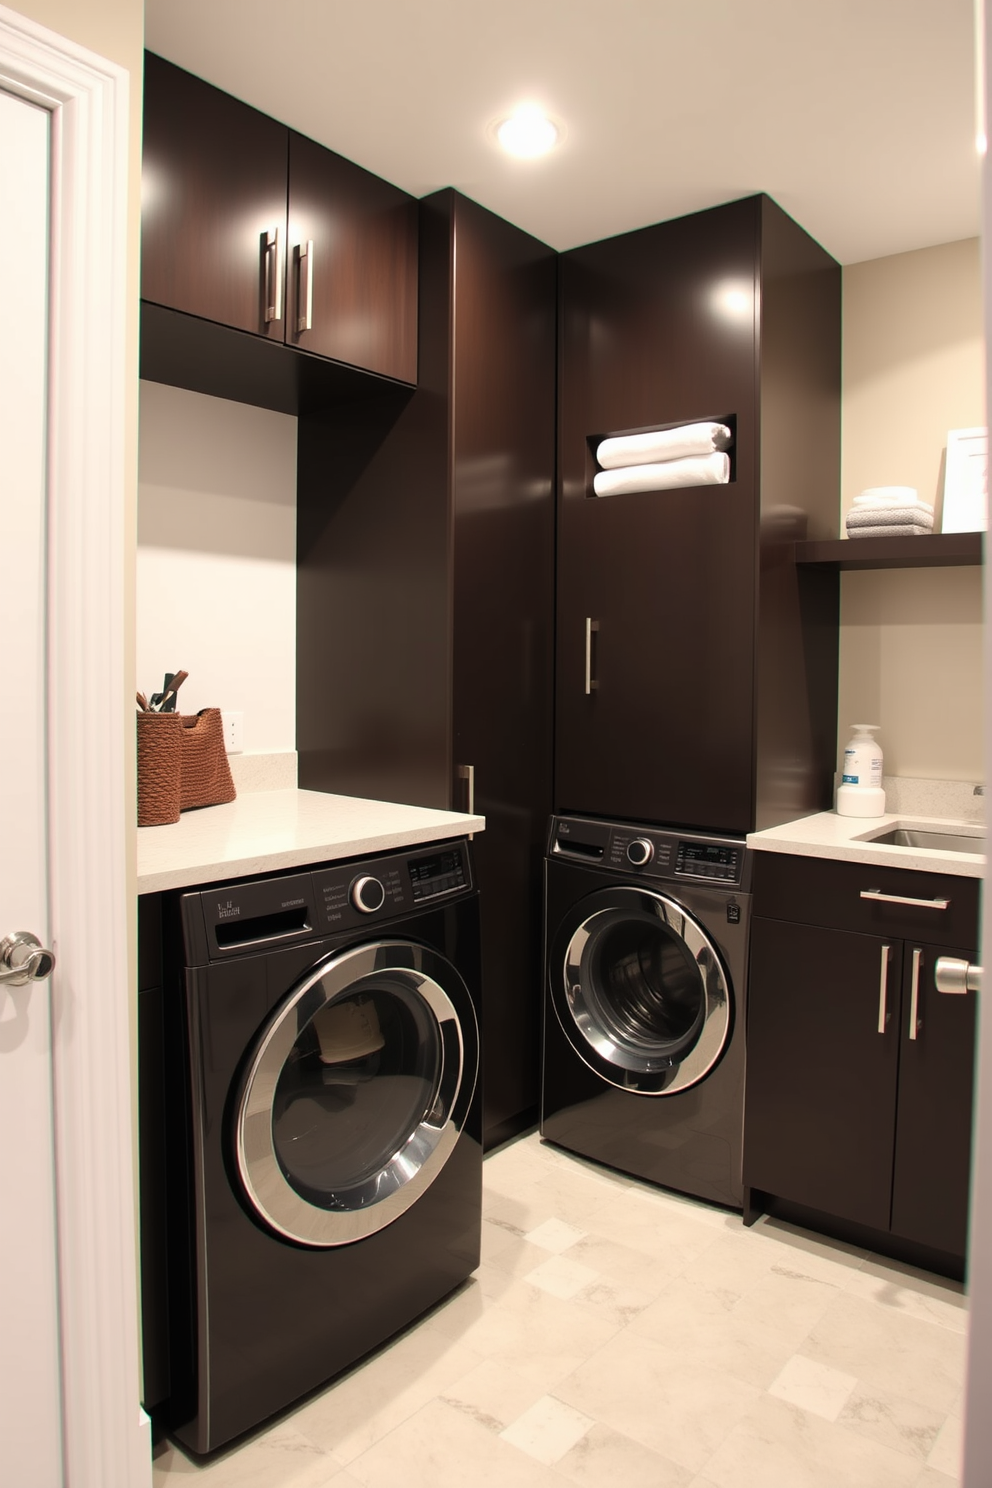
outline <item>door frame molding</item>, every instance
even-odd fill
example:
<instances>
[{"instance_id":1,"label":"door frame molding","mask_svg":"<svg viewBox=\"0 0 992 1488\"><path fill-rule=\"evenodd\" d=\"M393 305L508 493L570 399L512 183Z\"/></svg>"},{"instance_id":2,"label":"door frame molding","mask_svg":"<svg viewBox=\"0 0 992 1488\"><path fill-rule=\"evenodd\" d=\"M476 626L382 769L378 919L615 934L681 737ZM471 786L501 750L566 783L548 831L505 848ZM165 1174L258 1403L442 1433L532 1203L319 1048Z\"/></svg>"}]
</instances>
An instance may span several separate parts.
<instances>
[{"instance_id":1,"label":"door frame molding","mask_svg":"<svg viewBox=\"0 0 992 1488\"><path fill-rule=\"evenodd\" d=\"M48 456L48 750L50 922L59 963L51 983L64 1481L110 1488L140 1488L151 1481L151 1431L140 1405L129 946L128 844L134 833L128 802L130 740L125 713L125 573L127 404L129 77L127 71L5 7L0 7L0 86L50 110L52 126Z\"/></svg>"}]
</instances>

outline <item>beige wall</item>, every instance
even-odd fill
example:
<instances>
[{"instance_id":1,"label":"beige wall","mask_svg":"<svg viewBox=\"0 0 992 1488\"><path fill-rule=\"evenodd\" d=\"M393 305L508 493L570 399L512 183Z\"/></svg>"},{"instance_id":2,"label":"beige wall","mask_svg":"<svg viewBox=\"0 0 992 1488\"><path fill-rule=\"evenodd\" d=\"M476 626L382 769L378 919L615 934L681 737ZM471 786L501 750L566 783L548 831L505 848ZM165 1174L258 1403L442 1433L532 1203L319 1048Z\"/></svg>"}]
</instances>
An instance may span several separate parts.
<instances>
[{"instance_id":1,"label":"beige wall","mask_svg":"<svg viewBox=\"0 0 992 1488\"><path fill-rule=\"evenodd\" d=\"M984 343L979 241L972 239L848 266L843 275L842 515L860 490L872 485L907 484L936 506L938 531L946 431L984 423ZM981 721L982 669L981 571L974 568L850 572L842 576L839 699L839 750L853 721L880 723L886 774L976 781L984 778Z\"/></svg>"}]
</instances>

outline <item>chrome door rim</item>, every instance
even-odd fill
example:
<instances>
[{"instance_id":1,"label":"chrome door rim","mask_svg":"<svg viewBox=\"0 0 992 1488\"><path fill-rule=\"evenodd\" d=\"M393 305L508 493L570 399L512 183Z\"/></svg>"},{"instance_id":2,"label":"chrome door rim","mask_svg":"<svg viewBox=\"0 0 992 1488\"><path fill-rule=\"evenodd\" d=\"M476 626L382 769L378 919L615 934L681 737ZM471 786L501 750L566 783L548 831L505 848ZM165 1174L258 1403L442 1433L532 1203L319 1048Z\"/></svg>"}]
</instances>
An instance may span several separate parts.
<instances>
[{"instance_id":1,"label":"chrome door rim","mask_svg":"<svg viewBox=\"0 0 992 1488\"><path fill-rule=\"evenodd\" d=\"M730 987L716 946L698 921L678 902L656 892L638 888L618 888L589 896L596 906L585 913L580 903L572 914L582 914L579 924L571 931L561 961L560 982L552 984L552 1000L559 1023L576 1053L590 1069L611 1086L637 1094L659 1096L676 1094L700 1082L716 1064L727 1043L731 1025ZM582 956L606 917L622 917L627 913L638 919L655 918L685 943L699 974L703 993L702 1029L692 1048L680 1059L666 1062L663 1069L651 1068L651 1060L636 1061L613 1041L595 1018L583 987ZM629 1063L619 1062L622 1051Z\"/></svg>"},{"instance_id":2,"label":"chrome door rim","mask_svg":"<svg viewBox=\"0 0 992 1488\"><path fill-rule=\"evenodd\" d=\"M476 1019L469 994L451 964L431 949L400 941L377 941L337 955L313 968L274 1011L256 1047L243 1081L237 1110L235 1147L238 1171L251 1204L269 1226L287 1238L309 1246L332 1247L362 1239L392 1223L421 1197L443 1168L459 1138L470 1105L478 1070L478 1026L472 1027L472 1049L467 1060L462 1017ZM441 1050L441 1066L433 1103L399 1150L391 1154L375 1177L358 1186L359 1208L330 1209L308 1202L289 1182L279 1161L273 1137L272 1112L278 1081L286 1060L299 1035L320 1009L384 974L423 1000L437 1024ZM460 1015L438 977L457 978L464 992L464 1015ZM474 1054L474 1068L466 1067Z\"/></svg>"}]
</instances>

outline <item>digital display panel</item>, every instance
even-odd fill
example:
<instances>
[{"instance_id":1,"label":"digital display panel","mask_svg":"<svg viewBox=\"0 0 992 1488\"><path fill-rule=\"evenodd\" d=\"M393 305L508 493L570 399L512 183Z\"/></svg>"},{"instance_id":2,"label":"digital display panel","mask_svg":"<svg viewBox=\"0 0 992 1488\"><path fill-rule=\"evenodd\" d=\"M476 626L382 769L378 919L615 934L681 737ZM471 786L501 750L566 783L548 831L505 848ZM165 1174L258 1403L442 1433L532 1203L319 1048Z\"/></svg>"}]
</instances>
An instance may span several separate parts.
<instances>
[{"instance_id":1,"label":"digital display panel","mask_svg":"<svg viewBox=\"0 0 992 1488\"><path fill-rule=\"evenodd\" d=\"M460 874L462 869L461 854L456 850L449 850L409 862L410 877L414 884L430 882L439 878Z\"/></svg>"},{"instance_id":2,"label":"digital display panel","mask_svg":"<svg viewBox=\"0 0 992 1488\"><path fill-rule=\"evenodd\" d=\"M737 857L737 849L715 844L689 843L680 843L679 857L687 866L696 863L736 867Z\"/></svg>"}]
</instances>

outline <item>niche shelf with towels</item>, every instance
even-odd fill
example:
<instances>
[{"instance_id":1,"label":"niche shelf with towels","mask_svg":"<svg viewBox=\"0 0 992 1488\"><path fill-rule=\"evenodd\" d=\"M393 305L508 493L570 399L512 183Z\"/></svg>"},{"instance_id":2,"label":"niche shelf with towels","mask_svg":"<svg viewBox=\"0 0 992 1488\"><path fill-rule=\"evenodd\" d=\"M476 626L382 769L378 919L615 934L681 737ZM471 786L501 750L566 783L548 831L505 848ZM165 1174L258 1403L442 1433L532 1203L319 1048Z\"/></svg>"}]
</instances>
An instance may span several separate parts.
<instances>
[{"instance_id":1,"label":"niche shelf with towels","mask_svg":"<svg viewBox=\"0 0 992 1488\"><path fill-rule=\"evenodd\" d=\"M635 428L617 429L587 436L586 480L585 493L588 498L599 499L615 495L690 489L733 484L736 479L736 415L703 414L699 418L656 423ZM668 477L654 484L622 485L617 491L596 489L599 476L620 476L677 465L693 477L681 482ZM658 453L648 453L648 449L632 450L628 458L613 458L606 464L600 463L599 452L604 442L654 443L655 435L661 447ZM690 461L704 465L719 456L726 456L727 476L716 478L704 471L694 472L689 470ZM665 441L681 431L687 436L672 453L664 449Z\"/></svg>"}]
</instances>

